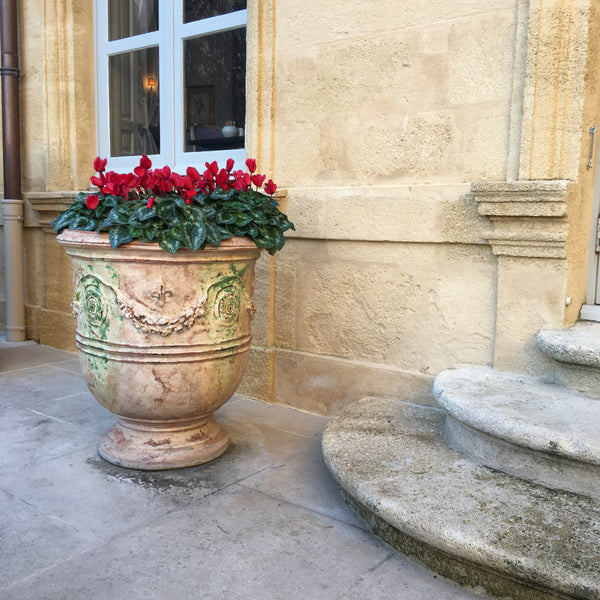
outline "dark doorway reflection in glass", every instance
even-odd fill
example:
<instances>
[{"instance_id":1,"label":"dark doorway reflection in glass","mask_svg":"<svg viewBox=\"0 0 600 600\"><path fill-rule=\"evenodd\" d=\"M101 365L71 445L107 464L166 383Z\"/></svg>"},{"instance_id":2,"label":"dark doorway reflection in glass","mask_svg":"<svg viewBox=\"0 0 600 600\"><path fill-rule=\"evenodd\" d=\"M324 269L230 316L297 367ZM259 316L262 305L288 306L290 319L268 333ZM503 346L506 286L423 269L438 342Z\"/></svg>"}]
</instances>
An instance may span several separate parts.
<instances>
[{"instance_id":1,"label":"dark doorway reflection in glass","mask_svg":"<svg viewBox=\"0 0 600 600\"><path fill-rule=\"evenodd\" d=\"M184 23L187 23L215 16L246 9L247 5L246 0L185 0L184 5Z\"/></svg>"},{"instance_id":2,"label":"dark doorway reflection in glass","mask_svg":"<svg viewBox=\"0 0 600 600\"><path fill-rule=\"evenodd\" d=\"M185 146L185 151L225 150L244 147L245 106L246 50L246 27L220 33L189 39L184 42L184 50Z\"/></svg>"},{"instance_id":3,"label":"dark doorway reflection in glass","mask_svg":"<svg viewBox=\"0 0 600 600\"><path fill-rule=\"evenodd\" d=\"M109 0L109 41L117 40L158 30L158 0Z\"/></svg>"},{"instance_id":4,"label":"dark doorway reflection in glass","mask_svg":"<svg viewBox=\"0 0 600 600\"><path fill-rule=\"evenodd\" d=\"M159 54L157 46L111 56L109 60L110 126L110 155L115 157L122 156L132 156L144 154L156 154L160 152L159 85Z\"/></svg>"}]
</instances>

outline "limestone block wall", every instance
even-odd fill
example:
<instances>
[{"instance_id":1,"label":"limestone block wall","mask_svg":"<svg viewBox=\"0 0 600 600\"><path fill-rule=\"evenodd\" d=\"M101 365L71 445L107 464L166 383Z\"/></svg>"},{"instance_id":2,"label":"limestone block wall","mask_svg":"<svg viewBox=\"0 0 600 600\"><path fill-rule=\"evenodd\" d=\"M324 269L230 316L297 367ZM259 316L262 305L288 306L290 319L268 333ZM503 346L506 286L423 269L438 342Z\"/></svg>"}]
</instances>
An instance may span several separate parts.
<instances>
[{"instance_id":1,"label":"limestone block wall","mask_svg":"<svg viewBox=\"0 0 600 600\"><path fill-rule=\"evenodd\" d=\"M527 24L525 3L509 0L484 4L478 1L407 3L352 2L341 12L337 3L311 1L301 4L281 0L260 15L263 31L256 77L270 84L270 91L257 107L256 142L250 151L286 191L285 208L297 227L280 256L262 267L263 297L269 304L269 313L255 330L255 347L243 392L327 414L366 394L390 395L430 403L433 375L461 363L492 364L494 356L497 260L481 233L488 227L469 191L471 180L503 180L518 170Z\"/></svg>"},{"instance_id":2,"label":"limestone block wall","mask_svg":"<svg viewBox=\"0 0 600 600\"><path fill-rule=\"evenodd\" d=\"M89 166L95 154L93 11L88 0L48 0L40 1L20 0L19 7L21 89L22 189L26 203L25 226L26 298L27 337L49 345L74 351L74 326L70 306L72 294L72 268L63 250L46 224L72 200L77 191L89 187Z\"/></svg>"},{"instance_id":3,"label":"limestone block wall","mask_svg":"<svg viewBox=\"0 0 600 600\"><path fill-rule=\"evenodd\" d=\"M515 0L482 3L475 0L396 3L393 8L383 0L366 3L354 2L341 12L337 3L309 1L299 8L296 2L277 2L275 94L275 162L278 176L285 179L286 186L341 186L468 181L505 178L510 141L509 130L514 86L523 86L522 80L512 81L516 62L524 59L514 51L521 46L525 32L518 19L519 3Z\"/></svg>"}]
</instances>

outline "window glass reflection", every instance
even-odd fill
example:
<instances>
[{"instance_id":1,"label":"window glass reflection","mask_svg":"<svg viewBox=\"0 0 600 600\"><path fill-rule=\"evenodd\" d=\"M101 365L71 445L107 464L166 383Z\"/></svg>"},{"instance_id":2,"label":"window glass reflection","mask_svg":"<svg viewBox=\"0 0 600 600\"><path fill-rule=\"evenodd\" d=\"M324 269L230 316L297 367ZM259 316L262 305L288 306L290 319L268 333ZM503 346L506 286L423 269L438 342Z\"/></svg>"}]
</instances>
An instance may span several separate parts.
<instances>
[{"instance_id":1,"label":"window glass reflection","mask_svg":"<svg viewBox=\"0 0 600 600\"><path fill-rule=\"evenodd\" d=\"M115 157L158 153L160 148L159 96L158 47L153 47L142 50L111 56L109 64L110 120L110 155Z\"/></svg>"},{"instance_id":2,"label":"window glass reflection","mask_svg":"<svg viewBox=\"0 0 600 600\"><path fill-rule=\"evenodd\" d=\"M109 0L109 41L125 38L158 30L158 0Z\"/></svg>"},{"instance_id":3,"label":"window glass reflection","mask_svg":"<svg viewBox=\"0 0 600 600\"><path fill-rule=\"evenodd\" d=\"M245 106L246 50L246 28L241 28L221 33L189 39L184 42L185 129L186 151L224 150L244 147Z\"/></svg>"}]
</instances>

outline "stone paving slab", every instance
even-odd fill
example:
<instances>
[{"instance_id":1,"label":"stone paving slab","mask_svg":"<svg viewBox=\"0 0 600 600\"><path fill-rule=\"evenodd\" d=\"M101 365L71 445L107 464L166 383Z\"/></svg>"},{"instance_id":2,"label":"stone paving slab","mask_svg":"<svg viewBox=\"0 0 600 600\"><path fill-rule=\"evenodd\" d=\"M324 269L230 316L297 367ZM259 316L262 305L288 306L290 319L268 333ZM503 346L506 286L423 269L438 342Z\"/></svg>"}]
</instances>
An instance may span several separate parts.
<instances>
[{"instance_id":1,"label":"stone paving slab","mask_svg":"<svg viewBox=\"0 0 600 600\"><path fill-rule=\"evenodd\" d=\"M245 479L241 485L263 493L277 499L280 499L341 521L362 529L366 529L366 525L354 511L349 510L345 503L340 505L340 490L334 479L330 475L324 462L321 447L321 441L320 436L307 443L301 452L283 461L279 464L259 472ZM317 487L314 482L320 482Z\"/></svg>"},{"instance_id":2,"label":"stone paving slab","mask_svg":"<svg viewBox=\"0 0 600 600\"><path fill-rule=\"evenodd\" d=\"M412 405L393 399L367 398L353 404L329 423L322 440L326 463L352 502L378 534L404 552L416 557L440 572L465 584L477 582L493 595L503 598L530 600L558 598L600 599L600 571L597 566L600 553L600 504L588 497L554 490L518 479L471 462L447 446L443 438L444 410Z\"/></svg>"},{"instance_id":3,"label":"stone paving slab","mask_svg":"<svg viewBox=\"0 0 600 600\"><path fill-rule=\"evenodd\" d=\"M5 590L14 582L28 578L33 573L42 572L61 564L66 557L82 553L97 546L97 542L85 532L81 532L56 518L36 509L19 498L0 489L0 598L7 599L13 595ZM20 596L25 600L27 596Z\"/></svg>"},{"instance_id":4,"label":"stone paving slab","mask_svg":"<svg viewBox=\"0 0 600 600\"><path fill-rule=\"evenodd\" d=\"M24 364L30 367L62 362L71 361L76 357L74 354L53 348L36 344L30 341L19 343L6 342L0 337L0 372L8 372L12 370L22 368Z\"/></svg>"},{"instance_id":5,"label":"stone paving slab","mask_svg":"<svg viewBox=\"0 0 600 600\"><path fill-rule=\"evenodd\" d=\"M5 600L165 600L203 599L214 600L317 600L322 599L474 600L482 597L442 578L405 557L368 532L348 506L324 464L319 445L327 418L235 396L216 416L231 434L232 444L227 453L212 463L178 471L142 472L123 469L103 461L96 453L97 435L114 420L83 387L74 356L29 344L35 368L31 368L25 353L11 359L11 368L0 373L0 458L0 599ZM0 363L5 364L12 345L0 343Z\"/></svg>"}]
</instances>

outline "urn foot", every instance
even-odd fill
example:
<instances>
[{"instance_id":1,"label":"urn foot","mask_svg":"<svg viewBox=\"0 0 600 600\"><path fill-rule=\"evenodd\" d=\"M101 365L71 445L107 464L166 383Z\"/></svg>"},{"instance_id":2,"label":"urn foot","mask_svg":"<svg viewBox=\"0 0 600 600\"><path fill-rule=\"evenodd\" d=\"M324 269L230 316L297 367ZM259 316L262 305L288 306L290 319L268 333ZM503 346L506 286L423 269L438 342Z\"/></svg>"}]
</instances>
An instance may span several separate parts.
<instances>
[{"instance_id":1,"label":"urn foot","mask_svg":"<svg viewBox=\"0 0 600 600\"><path fill-rule=\"evenodd\" d=\"M190 467L208 462L222 455L228 447L229 437L226 431L211 417L205 418L200 422L188 423L184 426L177 424L144 424L121 419L101 436L98 448L100 456L107 461L121 467L144 470L163 470Z\"/></svg>"}]
</instances>

